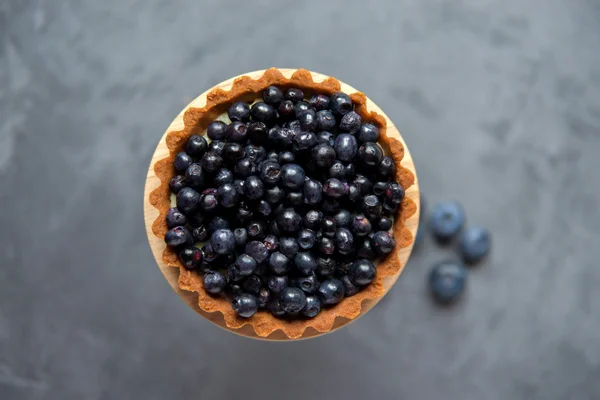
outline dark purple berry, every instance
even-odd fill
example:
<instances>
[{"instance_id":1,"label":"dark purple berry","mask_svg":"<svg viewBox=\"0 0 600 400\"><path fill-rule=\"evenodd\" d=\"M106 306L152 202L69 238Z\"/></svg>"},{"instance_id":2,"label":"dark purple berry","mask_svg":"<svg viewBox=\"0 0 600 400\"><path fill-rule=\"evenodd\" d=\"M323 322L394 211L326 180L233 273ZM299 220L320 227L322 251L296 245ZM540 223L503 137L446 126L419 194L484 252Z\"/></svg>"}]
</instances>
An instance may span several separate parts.
<instances>
[{"instance_id":1,"label":"dark purple berry","mask_svg":"<svg viewBox=\"0 0 600 400\"><path fill-rule=\"evenodd\" d=\"M371 181L367 178L361 174L357 174L353 182L357 187L360 191L360 194L363 196L370 194L372 191L373 185Z\"/></svg>"},{"instance_id":2,"label":"dark purple berry","mask_svg":"<svg viewBox=\"0 0 600 400\"><path fill-rule=\"evenodd\" d=\"M296 103L294 107L295 111L296 118L298 119L299 116L303 113L307 111L311 112L314 116L316 110L313 110L308 102L304 101L299 101L301 102Z\"/></svg>"},{"instance_id":3,"label":"dark purple berry","mask_svg":"<svg viewBox=\"0 0 600 400\"><path fill-rule=\"evenodd\" d=\"M304 275L308 275L315 271L317 267L317 263L313 255L309 252L297 252L294 257L294 264L299 272Z\"/></svg>"},{"instance_id":4,"label":"dark purple berry","mask_svg":"<svg viewBox=\"0 0 600 400\"><path fill-rule=\"evenodd\" d=\"M387 231L388 231L392 228L393 224L393 220L387 217L382 217L378 220L377 224L378 230Z\"/></svg>"},{"instance_id":5,"label":"dark purple berry","mask_svg":"<svg viewBox=\"0 0 600 400\"><path fill-rule=\"evenodd\" d=\"M216 195L217 191L214 189L206 189L202 194L198 203L200 208L204 211L208 212L216 210L218 207L218 201Z\"/></svg>"},{"instance_id":6,"label":"dark purple berry","mask_svg":"<svg viewBox=\"0 0 600 400\"><path fill-rule=\"evenodd\" d=\"M366 123L361 125L358 131L357 137L359 142L377 142L379 138L379 129L374 125L370 123Z\"/></svg>"},{"instance_id":7,"label":"dark purple berry","mask_svg":"<svg viewBox=\"0 0 600 400\"><path fill-rule=\"evenodd\" d=\"M238 101L234 103L229 107L228 112L229 119L232 121L238 121L247 122L250 117L250 108L248 104L243 102Z\"/></svg>"},{"instance_id":8,"label":"dark purple berry","mask_svg":"<svg viewBox=\"0 0 600 400\"><path fill-rule=\"evenodd\" d=\"M403 188L397 182L392 182L387 185L385 192L385 198L390 201L396 204L400 204L404 198L405 192Z\"/></svg>"},{"instance_id":9,"label":"dark purple berry","mask_svg":"<svg viewBox=\"0 0 600 400\"><path fill-rule=\"evenodd\" d=\"M256 298L253 294L243 293L234 298L232 305L233 310L241 317L246 318L253 316L256 312L258 308Z\"/></svg>"},{"instance_id":10,"label":"dark purple berry","mask_svg":"<svg viewBox=\"0 0 600 400\"><path fill-rule=\"evenodd\" d=\"M281 118L285 119L289 119L290 118L295 117L295 109L294 104L293 102L289 100L285 100L280 103L278 107L278 111Z\"/></svg>"},{"instance_id":11,"label":"dark purple berry","mask_svg":"<svg viewBox=\"0 0 600 400\"><path fill-rule=\"evenodd\" d=\"M307 131L312 132L316 130L318 125L317 123L317 119L315 115L314 111L310 110L302 113L298 116L298 120L303 131ZM315 144L316 142L316 135L315 137Z\"/></svg>"},{"instance_id":12,"label":"dark purple berry","mask_svg":"<svg viewBox=\"0 0 600 400\"><path fill-rule=\"evenodd\" d=\"M304 196L302 192L289 192L286 196L287 205L292 207L301 206L303 203Z\"/></svg>"},{"instance_id":13,"label":"dark purple berry","mask_svg":"<svg viewBox=\"0 0 600 400\"><path fill-rule=\"evenodd\" d=\"M371 261L366 259L359 259L354 262L351 267L349 273L349 277L351 281L354 285L360 286L364 286L369 284L373 281L375 277L377 272L375 267Z\"/></svg>"},{"instance_id":14,"label":"dark purple berry","mask_svg":"<svg viewBox=\"0 0 600 400\"><path fill-rule=\"evenodd\" d=\"M337 250L340 254L347 254L351 252L353 248L353 244L354 240L352 233L348 229L344 228L338 228L336 232L334 237L335 243Z\"/></svg>"},{"instance_id":15,"label":"dark purple berry","mask_svg":"<svg viewBox=\"0 0 600 400\"><path fill-rule=\"evenodd\" d=\"M232 253L235 249L235 239L232 231L228 229L219 229L213 233L211 237L210 242L214 250L218 254L223 255Z\"/></svg>"},{"instance_id":16,"label":"dark purple berry","mask_svg":"<svg viewBox=\"0 0 600 400\"><path fill-rule=\"evenodd\" d=\"M295 189L299 189L303 186L305 177L305 173L303 169L300 165L296 164L286 164L281 167L281 185L286 188L294 190Z\"/></svg>"},{"instance_id":17,"label":"dark purple berry","mask_svg":"<svg viewBox=\"0 0 600 400\"><path fill-rule=\"evenodd\" d=\"M268 134L268 130L266 126L263 122L254 121L248 123L247 128L247 136L254 145L261 145L267 142Z\"/></svg>"},{"instance_id":18,"label":"dark purple berry","mask_svg":"<svg viewBox=\"0 0 600 400\"><path fill-rule=\"evenodd\" d=\"M176 171L181 172L185 171L193 162L193 160L191 156L184 152L181 152L176 155L174 162L174 166Z\"/></svg>"},{"instance_id":19,"label":"dark purple berry","mask_svg":"<svg viewBox=\"0 0 600 400\"><path fill-rule=\"evenodd\" d=\"M328 277L332 276L335 272L337 264L334 258L327 256L322 256L317 258L317 270L318 274L322 277Z\"/></svg>"},{"instance_id":20,"label":"dark purple berry","mask_svg":"<svg viewBox=\"0 0 600 400\"><path fill-rule=\"evenodd\" d=\"M335 139L334 145L334 149L336 153L338 159L345 162L349 162L353 161L357 153L358 146L356 139L352 134L343 133L338 135Z\"/></svg>"},{"instance_id":21,"label":"dark purple berry","mask_svg":"<svg viewBox=\"0 0 600 400\"><path fill-rule=\"evenodd\" d=\"M316 210L310 210L304 214L303 220L303 224L304 228L315 230L319 230L321 222L323 218L323 212ZM306 189L306 183L305 186Z\"/></svg>"},{"instance_id":22,"label":"dark purple berry","mask_svg":"<svg viewBox=\"0 0 600 400\"><path fill-rule=\"evenodd\" d=\"M384 156L381 161L378 167L378 172L381 177L386 178L393 178L396 170L395 164L392 158L388 156Z\"/></svg>"},{"instance_id":23,"label":"dark purple berry","mask_svg":"<svg viewBox=\"0 0 600 400\"><path fill-rule=\"evenodd\" d=\"M330 100L328 96L321 94L317 94L312 96L309 103L314 109L318 111L327 109L329 105Z\"/></svg>"},{"instance_id":24,"label":"dark purple berry","mask_svg":"<svg viewBox=\"0 0 600 400\"><path fill-rule=\"evenodd\" d=\"M487 229L479 227L470 227L462 232L459 242L459 248L460 254L465 262L470 264L474 264L480 261L486 257L490 250L490 234Z\"/></svg>"},{"instance_id":25,"label":"dark purple berry","mask_svg":"<svg viewBox=\"0 0 600 400\"><path fill-rule=\"evenodd\" d=\"M225 208L229 208L234 207L238 203L239 199L239 195L234 186L230 183L226 183L217 189L217 199L219 204Z\"/></svg>"},{"instance_id":26,"label":"dark purple berry","mask_svg":"<svg viewBox=\"0 0 600 400\"><path fill-rule=\"evenodd\" d=\"M252 274L255 270L257 268L257 264L256 260L247 254L242 254L238 256L235 262L235 268L237 273L243 276L248 276Z\"/></svg>"},{"instance_id":27,"label":"dark purple berry","mask_svg":"<svg viewBox=\"0 0 600 400\"><path fill-rule=\"evenodd\" d=\"M208 270L210 271L206 271L203 277L203 284L205 291L209 293L214 295L222 293L225 288L227 284L227 280L225 276L221 273L213 270Z\"/></svg>"},{"instance_id":28,"label":"dark purple berry","mask_svg":"<svg viewBox=\"0 0 600 400\"><path fill-rule=\"evenodd\" d=\"M316 145L311 151L312 162L313 160L319 168L329 168L335 162L336 156L336 152L333 147L325 143L321 143Z\"/></svg>"},{"instance_id":29,"label":"dark purple berry","mask_svg":"<svg viewBox=\"0 0 600 400\"><path fill-rule=\"evenodd\" d=\"M373 186L373 192L375 195L380 196L386 191L388 184L388 182L375 182L375 184Z\"/></svg>"},{"instance_id":30,"label":"dark purple berry","mask_svg":"<svg viewBox=\"0 0 600 400\"><path fill-rule=\"evenodd\" d=\"M334 199L338 199L342 197L347 194L348 186L338 179L334 178L329 178L323 186L323 191L325 195L329 197Z\"/></svg>"},{"instance_id":31,"label":"dark purple berry","mask_svg":"<svg viewBox=\"0 0 600 400\"><path fill-rule=\"evenodd\" d=\"M347 210L341 210L336 214L334 215L334 219L336 222L337 227L339 228L343 227L350 228L350 227L352 223L352 214Z\"/></svg>"},{"instance_id":32,"label":"dark purple berry","mask_svg":"<svg viewBox=\"0 0 600 400\"><path fill-rule=\"evenodd\" d=\"M318 205L322 200L323 193L323 189L322 184L318 181L309 177L305 181L303 189L303 199L306 204L313 205Z\"/></svg>"},{"instance_id":33,"label":"dark purple berry","mask_svg":"<svg viewBox=\"0 0 600 400\"><path fill-rule=\"evenodd\" d=\"M276 112L273 107L263 102L258 102L253 104L251 108L251 114L253 121L257 121L262 122L268 125L274 121L276 116Z\"/></svg>"},{"instance_id":34,"label":"dark purple berry","mask_svg":"<svg viewBox=\"0 0 600 400\"><path fill-rule=\"evenodd\" d=\"M245 147L244 152L245 150L245 156L249 158L252 162L256 164L266 159L266 150L263 146L259 146L251 144L250 144Z\"/></svg>"},{"instance_id":35,"label":"dark purple berry","mask_svg":"<svg viewBox=\"0 0 600 400\"><path fill-rule=\"evenodd\" d=\"M210 234L211 234L220 229L229 229L229 222L225 219L224 218L219 216L216 216L212 218L208 224L208 230Z\"/></svg>"},{"instance_id":36,"label":"dark purple berry","mask_svg":"<svg viewBox=\"0 0 600 400\"><path fill-rule=\"evenodd\" d=\"M260 216L267 217L272 213L272 209L270 204L266 201L261 199L257 204L256 207L256 211Z\"/></svg>"},{"instance_id":37,"label":"dark purple berry","mask_svg":"<svg viewBox=\"0 0 600 400\"><path fill-rule=\"evenodd\" d=\"M209 233L205 226L204 225L200 225L200 226L194 228L192 232L193 237L195 242L204 242L208 239Z\"/></svg>"},{"instance_id":38,"label":"dark purple berry","mask_svg":"<svg viewBox=\"0 0 600 400\"><path fill-rule=\"evenodd\" d=\"M294 104L304 100L304 94L302 90L297 88L288 88L284 93L284 98L293 102Z\"/></svg>"},{"instance_id":39,"label":"dark purple berry","mask_svg":"<svg viewBox=\"0 0 600 400\"><path fill-rule=\"evenodd\" d=\"M276 220L279 227L283 232L289 233L293 233L297 232L300 228L302 224L302 219L300 215L295 212L293 208L287 208L277 215Z\"/></svg>"},{"instance_id":40,"label":"dark purple berry","mask_svg":"<svg viewBox=\"0 0 600 400\"><path fill-rule=\"evenodd\" d=\"M314 246L316 239L316 235L314 231L310 229L302 229L299 233L297 239L297 241L301 249L305 250L309 250L310 249Z\"/></svg>"},{"instance_id":41,"label":"dark purple berry","mask_svg":"<svg viewBox=\"0 0 600 400\"><path fill-rule=\"evenodd\" d=\"M224 166L224 162L222 157L212 151L208 151L203 157L201 161L201 165L204 170L209 173L215 173Z\"/></svg>"},{"instance_id":42,"label":"dark purple berry","mask_svg":"<svg viewBox=\"0 0 600 400\"><path fill-rule=\"evenodd\" d=\"M287 313L297 313L301 311L306 305L306 297L305 293L301 290L297 288L293 287L287 287L281 291L280 296L280 300L283 310Z\"/></svg>"},{"instance_id":43,"label":"dark purple berry","mask_svg":"<svg viewBox=\"0 0 600 400\"><path fill-rule=\"evenodd\" d=\"M264 185L262 181L256 176L249 176L244 183L244 193L246 197L251 200L258 200L263 196L264 192Z\"/></svg>"},{"instance_id":44,"label":"dark purple berry","mask_svg":"<svg viewBox=\"0 0 600 400\"><path fill-rule=\"evenodd\" d=\"M333 305L338 303L344 298L345 294L345 288L343 284L340 280L336 279L328 279L321 283L318 289L317 294L323 304L328 305Z\"/></svg>"},{"instance_id":45,"label":"dark purple berry","mask_svg":"<svg viewBox=\"0 0 600 400\"><path fill-rule=\"evenodd\" d=\"M374 234L372 240L373 248L376 254L381 255L386 255L392 252L396 245L395 239L392 234L386 231L379 231Z\"/></svg>"},{"instance_id":46,"label":"dark purple berry","mask_svg":"<svg viewBox=\"0 0 600 400\"><path fill-rule=\"evenodd\" d=\"M238 249L244 247L248 240L248 234L246 229L244 228L236 228L233 232L234 236L235 244Z\"/></svg>"},{"instance_id":47,"label":"dark purple berry","mask_svg":"<svg viewBox=\"0 0 600 400\"><path fill-rule=\"evenodd\" d=\"M440 303L447 304L456 301L460 296L464 290L467 279L467 270L462 263L453 261L443 261L434 265L429 276L429 287L434 298Z\"/></svg>"},{"instance_id":48,"label":"dark purple berry","mask_svg":"<svg viewBox=\"0 0 600 400\"><path fill-rule=\"evenodd\" d=\"M200 159L208 149L208 144L205 138L201 136L197 135L193 135L189 137L189 138L186 144L186 152L191 156L195 158Z\"/></svg>"},{"instance_id":49,"label":"dark purple berry","mask_svg":"<svg viewBox=\"0 0 600 400\"><path fill-rule=\"evenodd\" d=\"M341 210L341 206L340 202L336 199L330 198L328 198L323 201L322 205L322 209L324 213L328 215L332 215L337 213Z\"/></svg>"},{"instance_id":50,"label":"dark purple berry","mask_svg":"<svg viewBox=\"0 0 600 400\"><path fill-rule=\"evenodd\" d=\"M170 179L169 183L169 187L172 193L177 194L180 190L184 188L186 184L184 176L180 175L175 175L174 177Z\"/></svg>"},{"instance_id":51,"label":"dark purple berry","mask_svg":"<svg viewBox=\"0 0 600 400\"><path fill-rule=\"evenodd\" d=\"M335 138L333 134L331 132L327 131L322 131L317 134L318 143L321 144L321 143L326 144L332 147L333 147L335 142Z\"/></svg>"},{"instance_id":52,"label":"dark purple berry","mask_svg":"<svg viewBox=\"0 0 600 400\"><path fill-rule=\"evenodd\" d=\"M279 242L278 238L274 235L273 234L269 234L262 240L265 245L270 253L278 250L279 246Z\"/></svg>"},{"instance_id":53,"label":"dark purple berry","mask_svg":"<svg viewBox=\"0 0 600 400\"><path fill-rule=\"evenodd\" d=\"M368 166L373 167L378 166L382 160L383 156L383 152L380 146L377 143L367 142L361 145L358 151L358 157L361 162Z\"/></svg>"},{"instance_id":54,"label":"dark purple berry","mask_svg":"<svg viewBox=\"0 0 600 400\"><path fill-rule=\"evenodd\" d=\"M284 237L279 239L279 251L287 257L289 258L293 258L299 250L299 246L295 238L289 237Z\"/></svg>"},{"instance_id":55,"label":"dark purple berry","mask_svg":"<svg viewBox=\"0 0 600 400\"><path fill-rule=\"evenodd\" d=\"M359 114L354 111L350 111L343 116L340 121L339 127L341 132L347 132L353 134L358 131L361 125L362 119Z\"/></svg>"},{"instance_id":56,"label":"dark purple berry","mask_svg":"<svg viewBox=\"0 0 600 400\"><path fill-rule=\"evenodd\" d=\"M330 178L343 179L345 178L345 168L344 164L340 161L335 161L333 165L329 168L328 173Z\"/></svg>"},{"instance_id":57,"label":"dark purple berry","mask_svg":"<svg viewBox=\"0 0 600 400\"><path fill-rule=\"evenodd\" d=\"M185 187L179 191L176 197L176 202L177 208L181 211L186 214L190 214L197 210L199 205L200 194L194 190L188 187Z\"/></svg>"},{"instance_id":58,"label":"dark purple berry","mask_svg":"<svg viewBox=\"0 0 600 400\"><path fill-rule=\"evenodd\" d=\"M169 230L165 235L164 239L166 244L171 247L176 247L181 246L187 244L191 244L193 240L192 236L188 229L182 226L178 226Z\"/></svg>"},{"instance_id":59,"label":"dark purple berry","mask_svg":"<svg viewBox=\"0 0 600 400\"><path fill-rule=\"evenodd\" d=\"M344 286L345 290L345 297L350 297L356 294L360 291L360 287L357 286L353 284L349 276L345 275L340 278L340 279Z\"/></svg>"},{"instance_id":60,"label":"dark purple berry","mask_svg":"<svg viewBox=\"0 0 600 400\"><path fill-rule=\"evenodd\" d=\"M352 230L356 236L364 236L368 235L371 231L372 227L371 223L368 218L361 214L354 215L352 222Z\"/></svg>"},{"instance_id":61,"label":"dark purple berry","mask_svg":"<svg viewBox=\"0 0 600 400\"><path fill-rule=\"evenodd\" d=\"M374 195L368 195L363 198L362 207L364 213L370 220L374 220L378 219L381 215L382 210L382 206L380 201L378 197Z\"/></svg>"},{"instance_id":62,"label":"dark purple berry","mask_svg":"<svg viewBox=\"0 0 600 400\"><path fill-rule=\"evenodd\" d=\"M278 157L278 162L281 164L295 163L295 157L293 152L289 151L285 151L285 152L280 153Z\"/></svg>"},{"instance_id":63,"label":"dark purple berry","mask_svg":"<svg viewBox=\"0 0 600 400\"><path fill-rule=\"evenodd\" d=\"M193 270L197 268L200 264L202 260L202 254L200 249L191 245L190 247L187 247L180 251L179 255L179 259L185 268L189 270Z\"/></svg>"},{"instance_id":64,"label":"dark purple berry","mask_svg":"<svg viewBox=\"0 0 600 400\"><path fill-rule=\"evenodd\" d=\"M287 273L289 269L289 258L280 252L277 251L272 253L269 257L269 262L268 262L270 270L274 273L278 275L282 275Z\"/></svg>"},{"instance_id":65,"label":"dark purple berry","mask_svg":"<svg viewBox=\"0 0 600 400\"><path fill-rule=\"evenodd\" d=\"M197 188L201 188L204 184L204 174L201 165L198 163L192 163L187 169L185 173L185 179L186 185L192 187Z\"/></svg>"},{"instance_id":66,"label":"dark purple berry","mask_svg":"<svg viewBox=\"0 0 600 400\"><path fill-rule=\"evenodd\" d=\"M233 173L228 169L226 168L221 168L216 174L213 180L216 186L220 186L227 183L233 183L234 179Z\"/></svg>"},{"instance_id":67,"label":"dark purple berry","mask_svg":"<svg viewBox=\"0 0 600 400\"><path fill-rule=\"evenodd\" d=\"M278 186L274 186L269 188L268 188L265 193L264 197L267 202L272 205L276 205L280 203L284 200L285 196L285 192L280 188Z\"/></svg>"},{"instance_id":68,"label":"dark purple berry","mask_svg":"<svg viewBox=\"0 0 600 400\"><path fill-rule=\"evenodd\" d=\"M347 94L340 92L336 92L330 97L329 108L332 112L336 116L340 117L344 115L353 110L353 106L352 102L350 98Z\"/></svg>"},{"instance_id":69,"label":"dark purple berry","mask_svg":"<svg viewBox=\"0 0 600 400\"><path fill-rule=\"evenodd\" d=\"M274 185L278 183L280 179L281 175L281 166L277 162L271 161L265 161L261 163L259 171L260 175L259 175L261 180L268 185Z\"/></svg>"},{"instance_id":70,"label":"dark purple berry","mask_svg":"<svg viewBox=\"0 0 600 400\"><path fill-rule=\"evenodd\" d=\"M306 304L303 310L302 311L302 315L309 318L313 318L314 317L320 312L321 308L321 303L318 297L314 295L308 295L310 296L306 296Z\"/></svg>"},{"instance_id":71,"label":"dark purple berry","mask_svg":"<svg viewBox=\"0 0 600 400\"><path fill-rule=\"evenodd\" d=\"M289 282L289 280L287 276L286 276L273 275L269 277L267 281L267 285L269 289L272 293L279 293L284 290L288 286Z\"/></svg>"},{"instance_id":72,"label":"dark purple berry","mask_svg":"<svg viewBox=\"0 0 600 400\"><path fill-rule=\"evenodd\" d=\"M275 107L279 105L283 98L283 94L280 89L274 86L268 86L263 92L263 99L265 103Z\"/></svg>"},{"instance_id":73,"label":"dark purple berry","mask_svg":"<svg viewBox=\"0 0 600 400\"><path fill-rule=\"evenodd\" d=\"M300 152L304 152L309 150L317 144L317 138L315 134L311 132L302 132L295 136L293 140L293 149L296 153Z\"/></svg>"},{"instance_id":74,"label":"dark purple berry","mask_svg":"<svg viewBox=\"0 0 600 400\"><path fill-rule=\"evenodd\" d=\"M324 235L330 237L334 237L337 229L337 225L335 219L332 217L325 217L322 222L321 225L321 230L323 234Z\"/></svg>"},{"instance_id":75,"label":"dark purple berry","mask_svg":"<svg viewBox=\"0 0 600 400\"><path fill-rule=\"evenodd\" d=\"M207 128L207 136L213 141L221 141L226 138L227 124L221 121L214 121L209 124Z\"/></svg>"},{"instance_id":76,"label":"dark purple berry","mask_svg":"<svg viewBox=\"0 0 600 400\"><path fill-rule=\"evenodd\" d=\"M255 275L249 275L245 280L242 285L244 290L249 293L256 295L258 294L261 288L262 284L260 279L259 276Z\"/></svg>"},{"instance_id":77,"label":"dark purple berry","mask_svg":"<svg viewBox=\"0 0 600 400\"><path fill-rule=\"evenodd\" d=\"M266 261L269 255L269 251L263 242L259 241L251 241L246 244L245 249L245 253L249 255L257 261L257 263L262 263Z\"/></svg>"},{"instance_id":78,"label":"dark purple berry","mask_svg":"<svg viewBox=\"0 0 600 400\"><path fill-rule=\"evenodd\" d=\"M258 293L256 297L257 297L257 304L259 308L263 308L267 307L268 304L271 299L271 295L270 291L266 288L261 288Z\"/></svg>"},{"instance_id":79,"label":"dark purple berry","mask_svg":"<svg viewBox=\"0 0 600 400\"><path fill-rule=\"evenodd\" d=\"M335 245L334 240L328 237L324 236L318 239L318 249L320 253L326 255L330 255L334 254L335 250Z\"/></svg>"},{"instance_id":80,"label":"dark purple berry","mask_svg":"<svg viewBox=\"0 0 600 400\"><path fill-rule=\"evenodd\" d=\"M178 208L174 207L168 210L166 218L167 226L170 229L176 226L182 226L186 225L187 221L187 218Z\"/></svg>"}]
</instances>

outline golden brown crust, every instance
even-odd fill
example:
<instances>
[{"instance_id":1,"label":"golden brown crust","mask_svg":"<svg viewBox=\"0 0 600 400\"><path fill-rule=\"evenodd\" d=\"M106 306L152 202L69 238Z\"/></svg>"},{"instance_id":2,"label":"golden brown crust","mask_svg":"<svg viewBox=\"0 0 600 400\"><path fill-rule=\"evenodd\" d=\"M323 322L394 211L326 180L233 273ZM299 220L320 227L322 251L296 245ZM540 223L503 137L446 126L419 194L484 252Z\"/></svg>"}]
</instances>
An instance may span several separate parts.
<instances>
[{"instance_id":1,"label":"golden brown crust","mask_svg":"<svg viewBox=\"0 0 600 400\"><path fill-rule=\"evenodd\" d=\"M345 299L337 306L325 309L313 319L288 321L275 318L272 314L266 311L259 311L253 317L245 319L237 316L226 299L209 295L203 290L202 276L183 267L174 251L166 246L162 257L165 264L179 269L179 286L182 290L197 292L199 308L209 313L216 312L223 314L226 325L230 328L237 329L247 324L251 325L258 336L265 337L280 329L288 338L299 338L309 326L319 332L327 332L332 329L336 318L340 317L352 320L360 314L362 301L369 299L376 299L386 293L383 283L384 278L398 274L402 267L397 253L402 249L411 245L413 239L410 230L405 227L405 221L416 212L416 204L409 198L405 198L401 206L394 224L393 231L397 244L396 249L378 265L378 274L373 283L354 296ZM299 87L309 94L315 92L331 95L341 88L340 82L333 78L329 78L321 82L314 82L311 73L306 70L299 69L288 79L276 68L267 69L261 78L255 80L245 76L236 79L228 92L218 88L208 93L206 105L201 108L189 108L183 116L184 126L183 130L168 132L166 142L170 152L169 156L155 163L154 173L160 180L160 185L150 193L149 200L151 205L158 209L159 214L152 226L152 233L162 239L167 231L167 227L165 218L170 205L169 181L174 174L173 163L176 154L181 151L189 136L200 133L206 129L209 124L225 111L232 102L241 100L252 101L268 86L273 85L280 87ZM411 171L401 166L401 162L404 156L404 147L400 141L387 136L385 118L375 112L367 110L367 98L362 92L349 94L364 122L370 122L379 127L381 134L380 144L393 159L397 168L395 177L405 190L413 185L415 177Z\"/></svg>"}]
</instances>

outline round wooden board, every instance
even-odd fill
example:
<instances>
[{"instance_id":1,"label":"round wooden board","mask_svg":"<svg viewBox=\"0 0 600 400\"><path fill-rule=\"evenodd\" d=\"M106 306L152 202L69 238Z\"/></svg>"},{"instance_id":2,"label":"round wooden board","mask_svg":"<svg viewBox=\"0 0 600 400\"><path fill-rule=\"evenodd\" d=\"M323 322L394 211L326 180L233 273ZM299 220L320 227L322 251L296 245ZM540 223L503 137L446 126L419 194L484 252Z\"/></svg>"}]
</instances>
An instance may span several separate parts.
<instances>
[{"instance_id":1,"label":"round wooden board","mask_svg":"<svg viewBox=\"0 0 600 400\"><path fill-rule=\"evenodd\" d=\"M160 270L176 293L184 302L198 313L218 326L240 335L265 340L296 340L319 336L336 330L365 314L378 303L396 282L407 262L411 253L413 245L403 248L398 253L399 260L402 267L397 274L384 278L385 294L379 298L363 301L360 315L353 320L337 317L331 331L323 333L309 327L300 338L291 339L278 329L267 337L261 337L256 334L250 325L246 325L238 329L231 329L226 325L222 314L218 312L210 313L201 310L198 305L198 297L196 293L182 290L178 285L179 270L166 265L161 258L166 245L162 237L156 237L152 231L152 225L160 213L149 201L150 193L159 186L160 182L154 171L155 163L167 157L169 153L166 143L166 137L169 132L182 130L184 126L183 115L190 108L201 108L205 106L207 94L217 88L227 91L231 89L234 81L241 76L247 76L253 79L257 79L264 75L265 69L240 75L225 81L209 89L195 99L182 110L168 127L159 142L150 162L144 192L144 216L147 235L152 252ZM414 184L406 190L406 196L412 199L417 206L417 212L405 222L406 226L415 238L418 226L420 206L419 184L413 161L409 150L395 125L375 103L367 98L367 107L369 111L374 111L385 118L387 122L387 133L388 137L397 139L403 144L405 151L401 165L413 173L415 178ZM354 88L340 81L341 91L348 94L359 92ZM315 82L321 82L329 77L322 74L311 72ZM294 69L278 69L288 79L296 70Z\"/></svg>"}]
</instances>

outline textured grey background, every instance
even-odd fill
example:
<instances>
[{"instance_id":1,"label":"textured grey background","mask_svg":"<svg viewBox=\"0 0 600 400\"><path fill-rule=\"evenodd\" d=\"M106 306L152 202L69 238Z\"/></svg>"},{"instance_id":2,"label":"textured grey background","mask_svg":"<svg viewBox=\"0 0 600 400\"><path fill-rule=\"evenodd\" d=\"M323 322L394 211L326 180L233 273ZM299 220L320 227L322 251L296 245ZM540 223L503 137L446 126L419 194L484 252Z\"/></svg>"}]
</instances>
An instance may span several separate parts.
<instances>
[{"instance_id":1,"label":"textured grey background","mask_svg":"<svg viewBox=\"0 0 600 400\"><path fill-rule=\"evenodd\" d=\"M0 0L0 354L0 399L262 399L266 398L395 399L599 399L600 391L600 268L598 264L600 137L600 3L592 0L395 0L368 2L132 0L72 1ZM414 257L391 294L365 318L334 335L292 344L263 343L227 334L198 317L177 298L157 270L146 241L142 217L142 195L147 166L156 143L170 121L187 102L212 85L237 74L270 66L304 67L338 77L370 95L400 127L416 160L422 188L430 202L454 197L464 203L470 221L492 228L495 254L487 264L472 271L466 297L456 307L441 310L429 301L424 280L430 263L453 253L436 249L430 241Z\"/></svg>"}]
</instances>

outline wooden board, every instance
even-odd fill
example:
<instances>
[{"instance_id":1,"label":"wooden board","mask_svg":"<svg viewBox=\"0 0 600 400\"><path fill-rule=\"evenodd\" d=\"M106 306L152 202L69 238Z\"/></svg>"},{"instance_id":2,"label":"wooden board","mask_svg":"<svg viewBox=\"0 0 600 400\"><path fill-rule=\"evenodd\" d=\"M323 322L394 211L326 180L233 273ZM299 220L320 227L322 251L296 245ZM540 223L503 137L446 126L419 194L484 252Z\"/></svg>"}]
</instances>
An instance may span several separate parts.
<instances>
[{"instance_id":1,"label":"wooden board","mask_svg":"<svg viewBox=\"0 0 600 400\"><path fill-rule=\"evenodd\" d=\"M155 163L170 154L165 141L167 134L172 131L178 131L184 129L183 115L188 108L203 108L206 104L206 95L217 87L227 91L231 90L234 80L242 76L248 76L254 79L261 77L265 71L261 70L240 75L225 81L209 89L195 99L182 110L168 127L160 140L150 163L145 186L144 199L144 216L147 235L152 252L160 270L179 297L196 312L222 328L241 335L260 339L273 340L292 340L278 330L265 338L257 336L253 329L247 325L239 329L231 329L225 325L222 313L208 313L198 308L198 298L196 293L185 291L179 288L178 283L179 269L165 265L162 259L162 254L166 246L163 239L155 236L152 231L152 225L158 216L158 210L149 203L150 192L159 186L160 182L154 171ZM415 175L415 183L406 192L406 196L412 199L417 206L417 212L406 221L406 226L415 237L418 226L420 206L420 200L418 180L413 161L409 150L395 125L379 107L368 98L367 105L369 111L375 111L387 120L387 135L398 140L404 145L405 151L402 166L410 170ZM385 293L387 293L397 280L407 262L412 250L412 244L398 251L398 256L402 267L398 274L384 278ZM381 300L383 296L377 299L365 300L362 304L362 312L353 322L365 314ZM300 339L318 336L324 334L309 327ZM352 321L338 317L330 333ZM340 81L341 91L349 94L357 92L358 90ZM318 73L311 72L315 82L320 82L329 77ZM278 69L288 79L296 70L294 69Z\"/></svg>"}]
</instances>

